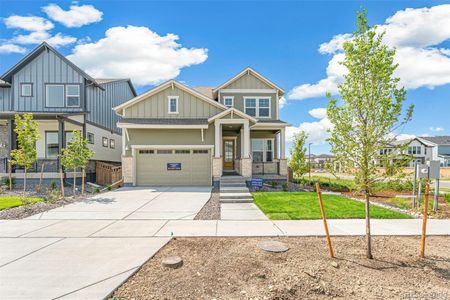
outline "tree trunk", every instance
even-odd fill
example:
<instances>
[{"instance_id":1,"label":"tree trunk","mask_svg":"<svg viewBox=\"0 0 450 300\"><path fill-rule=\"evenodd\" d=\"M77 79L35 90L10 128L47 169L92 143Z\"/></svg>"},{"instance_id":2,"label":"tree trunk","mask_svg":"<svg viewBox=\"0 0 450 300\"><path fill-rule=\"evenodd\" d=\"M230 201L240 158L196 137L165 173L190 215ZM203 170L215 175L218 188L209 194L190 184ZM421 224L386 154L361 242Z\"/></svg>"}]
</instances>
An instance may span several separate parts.
<instances>
[{"instance_id":1,"label":"tree trunk","mask_svg":"<svg viewBox=\"0 0 450 300\"><path fill-rule=\"evenodd\" d=\"M367 189L365 192L366 203L365 201L365 206L366 226L366 234L367 246L367 250L366 255L368 259L373 259L372 252L371 239L370 220L370 213L369 204L370 206L369 193Z\"/></svg>"},{"instance_id":2,"label":"tree trunk","mask_svg":"<svg viewBox=\"0 0 450 300\"><path fill-rule=\"evenodd\" d=\"M26 191L26 183L27 173L27 169L25 166L24 171L24 185L23 190L25 194Z\"/></svg>"},{"instance_id":3,"label":"tree trunk","mask_svg":"<svg viewBox=\"0 0 450 300\"><path fill-rule=\"evenodd\" d=\"M73 196L77 195L76 194L76 168L74 168L73 171Z\"/></svg>"}]
</instances>

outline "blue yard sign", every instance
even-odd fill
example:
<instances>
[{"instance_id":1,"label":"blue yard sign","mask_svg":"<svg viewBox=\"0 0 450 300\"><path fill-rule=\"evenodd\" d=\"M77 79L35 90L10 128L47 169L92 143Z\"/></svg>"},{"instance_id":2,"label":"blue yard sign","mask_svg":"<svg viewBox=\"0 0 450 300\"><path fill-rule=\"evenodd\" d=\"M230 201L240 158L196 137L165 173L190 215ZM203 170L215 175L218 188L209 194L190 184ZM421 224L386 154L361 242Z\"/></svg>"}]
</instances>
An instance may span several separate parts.
<instances>
[{"instance_id":1,"label":"blue yard sign","mask_svg":"<svg viewBox=\"0 0 450 300\"><path fill-rule=\"evenodd\" d=\"M181 163L167 163L167 170L181 170Z\"/></svg>"},{"instance_id":2,"label":"blue yard sign","mask_svg":"<svg viewBox=\"0 0 450 300\"><path fill-rule=\"evenodd\" d=\"M263 185L263 179L261 178L253 178L251 181L251 186L254 187L262 187Z\"/></svg>"}]
</instances>

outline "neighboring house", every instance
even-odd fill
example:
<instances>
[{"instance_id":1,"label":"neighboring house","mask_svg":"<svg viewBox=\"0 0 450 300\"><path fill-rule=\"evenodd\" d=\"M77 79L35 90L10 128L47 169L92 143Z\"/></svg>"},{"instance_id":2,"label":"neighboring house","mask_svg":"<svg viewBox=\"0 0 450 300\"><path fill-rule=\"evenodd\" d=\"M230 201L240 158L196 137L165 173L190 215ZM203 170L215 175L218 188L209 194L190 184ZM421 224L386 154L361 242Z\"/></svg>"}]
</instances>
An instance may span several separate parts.
<instances>
[{"instance_id":1,"label":"neighboring house","mask_svg":"<svg viewBox=\"0 0 450 300\"><path fill-rule=\"evenodd\" d=\"M95 169L95 161L103 161L121 163L121 131L117 126L118 116L110 109L136 96L133 85L129 79L95 79L91 77L46 43L42 43L3 75L0 82L0 173L7 173L7 160L9 156L10 150L17 147L16 139L14 131L14 115L32 112L39 125L40 138L36 144L38 161L31 171L40 171L43 163L45 173L51 179L60 168L58 156L69 139L73 130L80 130L89 139L90 147L95 153L88 171L92 173Z\"/></svg>"},{"instance_id":2,"label":"neighboring house","mask_svg":"<svg viewBox=\"0 0 450 300\"><path fill-rule=\"evenodd\" d=\"M450 137L419 137L417 138L395 141L392 146L384 149L380 150L380 155L384 155L392 152L396 146L401 145L407 145L403 153L403 156L407 156L411 158L408 164L409 167L413 167L415 163L419 163L423 164L433 160L440 160L442 166L450 166L449 162L450 154ZM380 160L379 164L383 166L383 162L384 161ZM436 142L432 142L433 139Z\"/></svg>"},{"instance_id":3,"label":"neighboring house","mask_svg":"<svg viewBox=\"0 0 450 300\"><path fill-rule=\"evenodd\" d=\"M441 166L446 167L450 167L450 136L435 136L433 137L420 137L417 139L429 145L432 147L431 156L431 160L440 160Z\"/></svg>"},{"instance_id":4,"label":"neighboring house","mask_svg":"<svg viewBox=\"0 0 450 300\"><path fill-rule=\"evenodd\" d=\"M255 176L276 179L287 179L287 165L285 155L285 128L289 125L279 119L279 100L284 94L283 90L251 68L247 68L239 74L217 87L190 88L176 81L171 80L113 109L122 117L117 126L124 130L122 149L122 169L125 183L135 185L211 185L213 181L218 181L222 175L238 173L248 180Z\"/></svg>"},{"instance_id":5,"label":"neighboring house","mask_svg":"<svg viewBox=\"0 0 450 300\"><path fill-rule=\"evenodd\" d=\"M326 167L326 163L330 163L334 161L334 156L329 154L324 154L316 155L312 154L311 157L311 162L312 168L317 168L322 169Z\"/></svg>"}]
</instances>

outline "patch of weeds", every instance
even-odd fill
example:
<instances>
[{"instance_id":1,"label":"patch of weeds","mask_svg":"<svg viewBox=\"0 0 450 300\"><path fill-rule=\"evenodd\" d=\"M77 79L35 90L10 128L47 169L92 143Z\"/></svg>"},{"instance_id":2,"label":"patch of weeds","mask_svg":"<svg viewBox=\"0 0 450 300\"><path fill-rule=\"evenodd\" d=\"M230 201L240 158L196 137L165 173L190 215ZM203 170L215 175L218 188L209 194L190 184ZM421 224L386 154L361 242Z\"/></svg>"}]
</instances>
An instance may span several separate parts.
<instances>
[{"instance_id":1,"label":"patch of weeds","mask_svg":"<svg viewBox=\"0 0 450 300\"><path fill-rule=\"evenodd\" d=\"M57 184L56 181L52 180L50 184L52 192L53 190L54 192L57 188Z\"/></svg>"},{"instance_id":2,"label":"patch of weeds","mask_svg":"<svg viewBox=\"0 0 450 300\"><path fill-rule=\"evenodd\" d=\"M285 181L282 185L283 191L286 191L284 192L288 191L288 183L286 182Z\"/></svg>"},{"instance_id":3,"label":"patch of weeds","mask_svg":"<svg viewBox=\"0 0 450 300\"><path fill-rule=\"evenodd\" d=\"M109 183L106 187L107 192L108 191L111 191L112 189L112 187Z\"/></svg>"},{"instance_id":4,"label":"patch of weeds","mask_svg":"<svg viewBox=\"0 0 450 300\"><path fill-rule=\"evenodd\" d=\"M446 194L443 194L444 199L450 204L450 194L448 193L444 193Z\"/></svg>"},{"instance_id":5,"label":"patch of weeds","mask_svg":"<svg viewBox=\"0 0 450 300\"><path fill-rule=\"evenodd\" d=\"M2 180L2 185L9 187L10 183L10 181L9 177L7 177ZM16 183L16 179L15 177L11 177L11 179L12 187L14 188Z\"/></svg>"},{"instance_id":6,"label":"patch of weeds","mask_svg":"<svg viewBox=\"0 0 450 300\"><path fill-rule=\"evenodd\" d=\"M49 191L45 197L45 201L50 203L54 203L58 201L60 199L61 195L59 191L54 189L53 189Z\"/></svg>"},{"instance_id":7,"label":"patch of weeds","mask_svg":"<svg viewBox=\"0 0 450 300\"><path fill-rule=\"evenodd\" d=\"M99 187L95 187L93 191L95 193L100 193L100 191Z\"/></svg>"},{"instance_id":8,"label":"patch of weeds","mask_svg":"<svg viewBox=\"0 0 450 300\"><path fill-rule=\"evenodd\" d=\"M270 184L272 188L276 188L278 186L278 182L274 181L270 182Z\"/></svg>"}]
</instances>

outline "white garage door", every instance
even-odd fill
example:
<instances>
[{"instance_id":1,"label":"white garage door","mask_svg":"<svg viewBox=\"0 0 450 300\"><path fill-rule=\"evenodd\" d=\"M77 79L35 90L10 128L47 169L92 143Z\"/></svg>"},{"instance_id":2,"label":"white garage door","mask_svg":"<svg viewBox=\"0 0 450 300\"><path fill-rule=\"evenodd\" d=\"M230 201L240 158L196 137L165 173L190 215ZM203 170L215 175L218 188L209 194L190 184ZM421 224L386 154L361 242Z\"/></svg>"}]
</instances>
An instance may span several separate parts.
<instances>
[{"instance_id":1,"label":"white garage door","mask_svg":"<svg viewBox=\"0 0 450 300\"><path fill-rule=\"evenodd\" d=\"M211 170L211 149L146 149L136 151L136 179L137 185L211 185L212 181Z\"/></svg>"}]
</instances>

